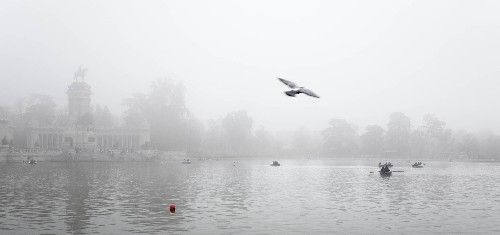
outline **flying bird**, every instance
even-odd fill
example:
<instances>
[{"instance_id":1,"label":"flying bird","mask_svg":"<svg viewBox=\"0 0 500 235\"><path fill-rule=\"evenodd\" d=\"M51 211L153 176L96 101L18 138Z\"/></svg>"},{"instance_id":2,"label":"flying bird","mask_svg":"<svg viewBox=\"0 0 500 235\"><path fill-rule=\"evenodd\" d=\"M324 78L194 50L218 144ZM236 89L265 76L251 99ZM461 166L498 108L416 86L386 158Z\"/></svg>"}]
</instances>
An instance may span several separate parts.
<instances>
[{"instance_id":1,"label":"flying bird","mask_svg":"<svg viewBox=\"0 0 500 235\"><path fill-rule=\"evenodd\" d=\"M320 98L319 96L312 91L303 87L298 87L294 82L281 78L278 77L279 80L286 85L292 89L292 90L283 92L288 96L293 97L295 97L295 95L302 93L312 97L319 98Z\"/></svg>"}]
</instances>

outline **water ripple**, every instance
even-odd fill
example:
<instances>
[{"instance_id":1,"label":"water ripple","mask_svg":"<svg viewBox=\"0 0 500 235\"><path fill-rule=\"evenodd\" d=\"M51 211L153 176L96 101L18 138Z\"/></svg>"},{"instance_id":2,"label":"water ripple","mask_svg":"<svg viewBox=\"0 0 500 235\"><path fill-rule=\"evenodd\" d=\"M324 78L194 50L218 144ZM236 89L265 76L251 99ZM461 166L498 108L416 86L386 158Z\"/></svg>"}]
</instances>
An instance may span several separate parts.
<instances>
[{"instance_id":1,"label":"water ripple","mask_svg":"<svg viewBox=\"0 0 500 235\"><path fill-rule=\"evenodd\" d=\"M12 163L0 163L0 232L13 233L71 233L82 234L105 233L143 233L147 234L192 232L208 234L233 233L361 233L365 232L376 233L431 233L435 232L450 233L498 233L500 229L499 221L500 201L500 166L496 164L471 163L467 164L431 163L423 169L401 168L405 173L393 173L392 177L384 178L368 172L376 170L360 161L318 160L311 161L299 160L283 161L282 167L270 167L262 160L241 160L237 163L223 161L195 161L189 165L183 165L173 161L163 165L152 163L58 163L42 162L34 166ZM177 213L171 214L167 207L172 203L177 205Z\"/></svg>"}]
</instances>

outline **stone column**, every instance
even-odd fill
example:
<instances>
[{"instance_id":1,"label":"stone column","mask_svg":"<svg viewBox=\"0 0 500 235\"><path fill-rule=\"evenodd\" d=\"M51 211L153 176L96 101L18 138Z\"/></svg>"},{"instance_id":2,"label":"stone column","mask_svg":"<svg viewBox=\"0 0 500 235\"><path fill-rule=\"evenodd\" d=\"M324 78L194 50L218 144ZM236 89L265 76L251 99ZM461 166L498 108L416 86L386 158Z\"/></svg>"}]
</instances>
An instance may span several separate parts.
<instances>
[{"instance_id":1,"label":"stone column","mask_svg":"<svg viewBox=\"0 0 500 235\"><path fill-rule=\"evenodd\" d=\"M47 141L47 134L42 134L42 136L43 142L42 147L46 149L48 144Z\"/></svg>"}]
</instances>

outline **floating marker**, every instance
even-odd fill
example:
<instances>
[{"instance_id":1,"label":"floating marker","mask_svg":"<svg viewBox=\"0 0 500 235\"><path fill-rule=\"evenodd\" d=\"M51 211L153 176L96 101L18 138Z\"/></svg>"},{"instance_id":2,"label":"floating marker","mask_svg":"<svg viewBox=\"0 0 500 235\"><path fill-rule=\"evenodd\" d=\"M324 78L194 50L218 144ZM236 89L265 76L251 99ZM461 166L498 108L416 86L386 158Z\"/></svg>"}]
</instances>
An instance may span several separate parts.
<instances>
[{"instance_id":1,"label":"floating marker","mask_svg":"<svg viewBox=\"0 0 500 235\"><path fill-rule=\"evenodd\" d=\"M175 213L176 208L175 204L170 204L169 209L171 213Z\"/></svg>"}]
</instances>

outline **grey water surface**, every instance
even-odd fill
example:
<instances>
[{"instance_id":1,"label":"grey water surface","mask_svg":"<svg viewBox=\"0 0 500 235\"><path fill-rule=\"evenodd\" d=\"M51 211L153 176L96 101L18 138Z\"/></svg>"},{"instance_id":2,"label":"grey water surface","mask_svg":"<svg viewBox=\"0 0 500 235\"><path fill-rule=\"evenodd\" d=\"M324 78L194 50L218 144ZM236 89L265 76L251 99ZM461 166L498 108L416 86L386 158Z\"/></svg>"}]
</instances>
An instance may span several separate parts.
<instances>
[{"instance_id":1,"label":"grey water surface","mask_svg":"<svg viewBox=\"0 0 500 235\"><path fill-rule=\"evenodd\" d=\"M428 162L423 169L412 169L407 160L395 161L394 170L404 170L389 177L381 177L377 172L376 162L365 160L330 160L326 159L304 160L280 160L281 166L271 167L268 159L193 160L191 164L183 164L179 161L153 162L41 162L33 166L20 163L0 163L0 234L53 233L57 234L74 233L78 234L185 233L219 234L224 233L384 233L439 233L500 233L500 163L489 163ZM176 204L177 212L172 215L168 210L169 204Z\"/></svg>"}]
</instances>

